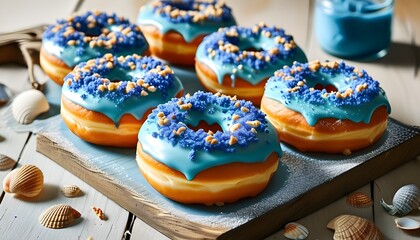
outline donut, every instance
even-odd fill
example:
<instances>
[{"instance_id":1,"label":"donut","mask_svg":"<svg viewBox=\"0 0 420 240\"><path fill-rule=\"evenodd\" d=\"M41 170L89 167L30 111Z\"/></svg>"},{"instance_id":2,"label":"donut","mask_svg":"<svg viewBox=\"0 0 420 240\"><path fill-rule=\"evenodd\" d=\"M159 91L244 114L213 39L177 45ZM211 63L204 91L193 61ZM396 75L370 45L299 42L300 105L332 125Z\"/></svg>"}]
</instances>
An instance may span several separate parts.
<instances>
[{"instance_id":1,"label":"donut","mask_svg":"<svg viewBox=\"0 0 420 240\"><path fill-rule=\"evenodd\" d=\"M93 12L89 11L83 14L72 16L66 19L57 20L57 22L47 27L42 36L42 45L40 53L40 64L45 73L57 84L62 85L64 77L79 63L94 58L100 57L107 53L111 53L115 55L143 54L148 49L148 45L139 27L131 23L127 20L114 14L107 14L99 11Z\"/></svg>"},{"instance_id":2,"label":"donut","mask_svg":"<svg viewBox=\"0 0 420 240\"><path fill-rule=\"evenodd\" d=\"M212 92L220 92L227 95L235 95L239 98L251 101L256 105L259 105L263 94L266 81L277 69L281 68L285 65L290 65L295 61L307 62L305 54L295 43L292 36L286 34L283 29L275 27L268 27L265 23L261 23L251 28L240 27L236 26L224 28L206 37L197 49L195 67L198 78L205 89Z\"/></svg>"},{"instance_id":3,"label":"donut","mask_svg":"<svg viewBox=\"0 0 420 240\"><path fill-rule=\"evenodd\" d=\"M267 82L264 94L261 103L261 110L266 113L269 120L276 128L281 140L301 151L350 154L356 150L362 149L376 142L383 134L387 126L387 119L391 109L385 93L378 81L372 79L365 70L359 70L342 62L333 61L329 62L314 61L309 63L295 63L290 67L286 67L277 71Z\"/></svg>"},{"instance_id":4,"label":"donut","mask_svg":"<svg viewBox=\"0 0 420 240\"><path fill-rule=\"evenodd\" d=\"M192 96L188 94L181 98L176 98L154 109L140 129L138 136L137 155L136 159L140 170L150 185L163 195L175 201L190 204L220 205L233 202L243 198L255 196L264 189L277 169L282 152L279 140L274 128L266 119L264 114L258 109L253 106L251 102L217 94L199 91Z\"/></svg>"},{"instance_id":5,"label":"donut","mask_svg":"<svg viewBox=\"0 0 420 240\"><path fill-rule=\"evenodd\" d=\"M116 57L109 53L100 58L91 59L76 66L73 71L66 76L62 87L61 110L61 116L71 132L87 142L106 146L125 147L136 147L138 131L149 113L159 104L164 103L172 98L183 94L183 87L170 68L159 61L149 57L143 57L136 54Z\"/></svg>"},{"instance_id":6,"label":"donut","mask_svg":"<svg viewBox=\"0 0 420 240\"><path fill-rule=\"evenodd\" d=\"M195 53L199 44L202 40L204 36L216 31L221 27L231 26L236 24L234 17L232 16L231 9L223 3L214 0L204 1L171 1L160 0L154 1L147 4L140 9L137 21L141 29L150 45L150 51L152 55L167 61L173 64L188 66L194 66Z\"/></svg>"}]
</instances>

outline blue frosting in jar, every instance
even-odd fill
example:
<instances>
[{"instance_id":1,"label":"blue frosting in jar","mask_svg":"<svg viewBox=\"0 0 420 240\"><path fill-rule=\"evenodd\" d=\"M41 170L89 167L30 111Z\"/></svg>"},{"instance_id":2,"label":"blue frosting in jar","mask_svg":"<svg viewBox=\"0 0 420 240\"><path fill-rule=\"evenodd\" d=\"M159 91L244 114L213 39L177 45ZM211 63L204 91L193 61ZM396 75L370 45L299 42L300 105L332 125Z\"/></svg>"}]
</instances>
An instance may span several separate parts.
<instances>
[{"instance_id":1,"label":"blue frosting in jar","mask_svg":"<svg viewBox=\"0 0 420 240\"><path fill-rule=\"evenodd\" d=\"M314 23L315 32L320 45L327 52L338 57L352 59L365 59L381 57L385 54L391 42L392 24L392 17L394 9L393 0L318 0L315 6Z\"/></svg>"}]
</instances>

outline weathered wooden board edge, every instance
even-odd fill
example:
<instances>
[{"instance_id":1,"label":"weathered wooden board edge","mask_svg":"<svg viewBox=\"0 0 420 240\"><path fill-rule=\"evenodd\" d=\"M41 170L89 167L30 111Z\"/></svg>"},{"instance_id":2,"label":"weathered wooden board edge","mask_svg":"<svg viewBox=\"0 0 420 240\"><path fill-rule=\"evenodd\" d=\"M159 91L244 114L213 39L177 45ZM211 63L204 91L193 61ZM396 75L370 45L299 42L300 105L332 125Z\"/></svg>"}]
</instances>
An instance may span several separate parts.
<instances>
[{"instance_id":1,"label":"weathered wooden board edge","mask_svg":"<svg viewBox=\"0 0 420 240\"><path fill-rule=\"evenodd\" d=\"M193 222L187 220L183 221L167 212L162 211L157 205L126 189L122 188L105 174L99 172L95 172L95 178L89 177L94 171L84 164L72 153L60 147L59 145L42 134L38 133L36 151L44 155L63 167L114 201L122 207L131 212L148 224L165 235L173 239L215 239L223 233L230 229L211 229L206 226ZM133 203L132 199L139 199ZM119 203L124 201L124 205ZM157 221L153 219L160 219Z\"/></svg>"},{"instance_id":2,"label":"weathered wooden board edge","mask_svg":"<svg viewBox=\"0 0 420 240\"><path fill-rule=\"evenodd\" d=\"M287 223L302 218L358 189L377 178L382 176L405 163L415 159L420 153L420 128L416 126L410 127L419 132L414 137L392 148L337 176L329 181L314 188L284 204L267 212L259 217L255 218L244 224L228 231L219 236L218 239L262 239L274 233Z\"/></svg>"}]
</instances>

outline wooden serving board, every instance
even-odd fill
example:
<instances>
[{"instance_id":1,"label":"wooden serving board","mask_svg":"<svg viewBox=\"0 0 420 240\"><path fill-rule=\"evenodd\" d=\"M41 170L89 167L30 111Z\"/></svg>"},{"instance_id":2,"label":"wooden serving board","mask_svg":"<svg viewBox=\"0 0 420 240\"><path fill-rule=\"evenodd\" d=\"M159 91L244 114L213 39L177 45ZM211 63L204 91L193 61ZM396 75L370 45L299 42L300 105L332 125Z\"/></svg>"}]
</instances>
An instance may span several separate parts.
<instances>
[{"instance_id":1,"label":"wooden serving board","mask_svg":"<svg viewBox=\"0 0 420 240\"><path fill-rule=\"evenodd\" d=\"M419 155L420 138L419 129L405 126L394 120L389 120L387 131L381 140L370 148L355 153L350 156L319 154L302 154L283 144L284 154L281 165L266 190L256 197L219 207L211 207L179 204L164 197L151 188L140 173L135 160L135 149L122 149L96 146L80 140L69 131L58 115L57 120L50 122L48 128L38 134L37 150L62 166L162 233L172 238L187 239L205 238L216 239L255 239L264 237L278 230L286 223L300 218L332 202Z\"/></svg>"},{"instance_id":2,"label":"wooden serving board","mask_svg":"<svg viewBox=\"0 0 420 240\"><path fill-rule=\"evenodd\" d=\"M162 196L149 185L138 170L135 158L136 149L123 149L98 146L84 142L70 132L60 117L56 116L38 124L36 128L44 127L37 137L37 150L65 168L159 231L171 238L180 239L260 239L277 231L285 224L305 216L355 190L404 163L420 155L420 128L406 126L390 118L386 133L377 143L367 149L354 153L350 156L330 154L303 154L286 145L282 145L284 153L277 171L267 188L258 196L219 207L215 206L187 205L174 202ZM186 92L193 93L201 88L192 69L173 69L183 83ZM60 93L54 87L47 84L47 93ZM58 95L46 94L52 102L57 102Z\"/></svg>"}]
</instances>

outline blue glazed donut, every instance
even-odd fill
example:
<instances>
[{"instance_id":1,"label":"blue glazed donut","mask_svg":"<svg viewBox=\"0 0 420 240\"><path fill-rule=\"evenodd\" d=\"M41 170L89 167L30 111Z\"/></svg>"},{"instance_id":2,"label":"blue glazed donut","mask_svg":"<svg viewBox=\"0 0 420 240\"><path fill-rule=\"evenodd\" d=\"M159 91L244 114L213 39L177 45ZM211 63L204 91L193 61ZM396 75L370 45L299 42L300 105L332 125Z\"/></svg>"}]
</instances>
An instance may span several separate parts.
<instances>
[{"instance_id":1,"label":"blue glazed donut","mask_svg":"<svg viewBox=\"0 0 420 240\"><path fill-rule=\"evenodd\" d=\"M88 11L86 13L59 20L54 24L48 26L43 35L40 62L43 69L50 78L61 85L63 81L64 76L71 71L74 66L81 62L94 58L100 57L107 53L111 53L116 55L142 54L148 49L148 45L139 27L131 23L126 19L115 14L108 14L98 11L94 12Z\"/></svg>"},{"instance_id":2,"label":"blue glazed donut","mask_svg":"<svg viewBox=\"0 0 420 240\"><path fill-rule=\"evenodd\" d=\"M258 105L263 94L265 82L276 70L286 65L291 65L295 61L306 62L307 58L303 52L296 44L292 36L286 34L283 29L275 27L270 27L263 23L261 23L250 28L236 26L221 29L217 32L206 37L197 50L195 67L200 81L205 88L213 92L220 92L224 94L233 95L249 100Z\"/></svg>"},{"instance_id":3,"label":"blue glazed donut","mask_svg":"<svg viewBox=\"0 0 420 240\"><path fill-rule=\"evenodd\" d=\"M278 159L282 152L275 129L265 118L265 114L253 106L251 102L217 94L207 93L199 91L192 96L188 95L178 99L173 99L168 103L159 105L149 116L140 130L138 136L137 159L139 167L152 186L169 198L182 202L211 204L232 202L244 197L255 195L265 187L277 167ZM221 129L203 129L203 120L209 125L217 124ZM230 172L227 176L225 171Z\"/></svg>"},{"instance_id":4,"label":"blue glazed donut","mask_svg":"<svg viewBox=\"0 0 420 240\"><path fill-rule=\"evenodd\" d=\"M172 63L177 64L194 66L195 53L199 44L202 40L204 36L216 31L221 27L231 26L236 24L230 8L222 1L211 0L207 1L172 1L159 0L152 1L141 8L139 14L137 21L150 44L150 50L153 55Z\"/></svg>"},{"instance_id":5,"label":"blue glazed donut","mask_svg":"<svg viewBox=\"0 0 420 240\"><path fill-rule=\"evenodd\" d=\"M102 145L125 147L134 147L137 142L137 135L141 125L153 108L162 103L183 93L182 85L168 66L150 57L142 57L138 55L116 56L105 53L104 57L90 60L77 65L74 70L65 77L62 92L61 114L65 122L71 131L81 138L89 142Z\"/></svg>"},{"instance_id":6,"label":"blue glazed donut","mask_svg":"<svg viewBox=\"0 0 420 240\"><path fill-rule=\"evenodd\" d=\"M275 72L273 77L268 80L262 101L261 108L276 127L282 140L291 144L303 151L332 152L338 153L343 152L348 154L352 151L366 147L380 138L387 127L387 118L391 108L384 91L380 86L378 81L374 80L366 71L357 69L348 65L344 61L338 62L323 62L315 61L310 63L295 63L290 67L286 67Z\"/></svg>"}]
</instances>

